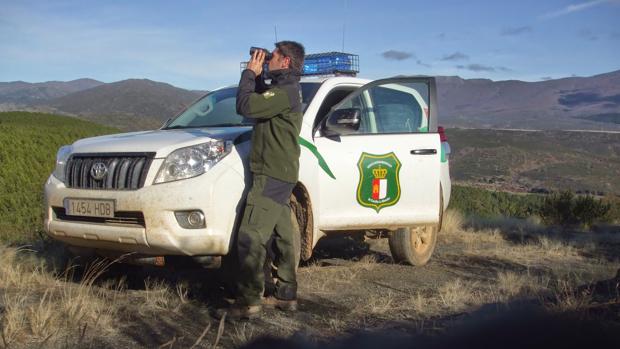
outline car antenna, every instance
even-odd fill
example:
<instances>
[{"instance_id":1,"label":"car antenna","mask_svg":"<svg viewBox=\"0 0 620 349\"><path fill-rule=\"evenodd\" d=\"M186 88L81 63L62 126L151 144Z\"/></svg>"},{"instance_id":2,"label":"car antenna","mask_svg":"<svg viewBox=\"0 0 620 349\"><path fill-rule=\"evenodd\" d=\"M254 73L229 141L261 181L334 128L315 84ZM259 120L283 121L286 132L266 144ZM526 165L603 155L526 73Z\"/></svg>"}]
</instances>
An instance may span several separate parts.
<instances>
[{"instance_id":1,"label":"car antenna","mask_svg":"<svg viewBox=\"0 0 620 349\"><path fill-rule=\"evenodd\" d=\"M345 43L345 33L346 23L347 5L347 0L344 0L344 13L343 17L342 36L342 51L340 52L346 52L344 51Z\"/></svg>"},{"instance_id":2,"label":"car antenna","mask_svg":"<svg viewBox=\"0 0 620 349\"><path fill-rule=\"evenodd\" d=\"M274 25L275 43L276 41L276 43L278 42L277 33L277 25Z\"/></svg>"}]
</instances>

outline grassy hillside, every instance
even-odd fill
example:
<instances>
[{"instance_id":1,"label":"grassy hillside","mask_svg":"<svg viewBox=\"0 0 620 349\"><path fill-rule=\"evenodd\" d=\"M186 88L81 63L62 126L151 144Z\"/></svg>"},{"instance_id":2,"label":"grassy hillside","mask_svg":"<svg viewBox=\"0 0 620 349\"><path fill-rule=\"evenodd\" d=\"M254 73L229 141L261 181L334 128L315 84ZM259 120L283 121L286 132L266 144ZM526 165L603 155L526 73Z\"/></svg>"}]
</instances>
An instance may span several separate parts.
<instances>
[{"instance_id":1,"label":"grassy hillside","mask_svg":"<svg viewBox=\"0 0 620 349\"><path fill-rule=\"evenodd\" d=\"M453 148L451 163L452 178L455 183L475 184L494 189L513 189L517 185L533 185L555 189L565 189L576 183L573 189L585 188L618 189L620 185L619 167L620 140L616 140L620 135L555 132L521 132L482 130L455 130L449 130L448 136ZM0 114L0 242L30 242L42 228L42 204L44 183L54 168L56 153L59 147L81 138L118 132L116 129L69 117L38 113L9 112ZM536 213L543 200L543 196L514 194L455 184L450 206L464 213L487 217L501 215L524 218ZM613 219L620 217L620 208L614 203Z\"/></svg>"},{"instance_id":2,"label":"grassy hillside","mask_svg":"<svg viewBox=\"0 0 620 349\"><path fill-rule=\"evenodd\" d=\"M55 166L55 156L59 147L73 142L78 139L93 136L118 132L116 129L69 117L46 114L21 112L0 113L0 241L26 241L31 239L36 231L42 229L42 187Z\"/></svg>"},{"instance_id":3,"label":"grassy hillside","mask_svg":"<svg viewBox=\"0 0 620 349\"><path fill-rule=\"evenodd\" d=\"M620 134L608 133L553 131L518 131L479 129L447 129L447 135L453 152L450 160L452 181L463 184L472 184L492 189L515 191L530 191L537 188L552 190L560 190L571 189L575 191L614 194L620 194Z\"/></svg>"}]
</instances>

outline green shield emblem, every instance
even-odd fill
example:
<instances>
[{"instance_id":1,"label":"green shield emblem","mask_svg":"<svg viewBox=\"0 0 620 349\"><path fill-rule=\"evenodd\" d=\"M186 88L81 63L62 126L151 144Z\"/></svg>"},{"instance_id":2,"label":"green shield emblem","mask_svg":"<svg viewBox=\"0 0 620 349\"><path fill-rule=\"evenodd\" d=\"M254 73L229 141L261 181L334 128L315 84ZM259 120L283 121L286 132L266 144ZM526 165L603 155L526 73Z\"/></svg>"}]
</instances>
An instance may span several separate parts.
<instances>
[{"instance_id":1,"label":"green shield emblem","mask_svg":"<svg viewBox=\"0 0 620 349\"><path fill-rule=\"evenodd\" d=\"M378 214L381 208L394 205L399 201L401 192L400 188L399 171L401 167L401 163L393 152L381 155L362 153L358 162L358 166L360 177L357 190L357 200L360 205L367 207L374 208Z\"/></svg>"}]
</instances>

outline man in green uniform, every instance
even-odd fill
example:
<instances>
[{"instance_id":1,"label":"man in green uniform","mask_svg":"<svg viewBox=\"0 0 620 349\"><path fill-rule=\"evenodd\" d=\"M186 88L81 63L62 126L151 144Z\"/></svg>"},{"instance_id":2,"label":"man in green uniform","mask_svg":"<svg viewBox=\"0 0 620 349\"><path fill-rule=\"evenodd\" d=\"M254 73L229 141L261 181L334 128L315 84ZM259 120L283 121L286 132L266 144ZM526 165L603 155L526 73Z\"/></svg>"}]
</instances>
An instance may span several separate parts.
<instances>
[{"instance_id":1,"label":"man in green uniform","mask_svg":"<svg viewBox=\"0 0 620 349\"><path fill-rule=\"evenodd\" d=\"M302 121L300 77L303 69L304 49L301 44L290 41L277 42L268 65L268 77L272 79L269 87L264 83L262 76L265 52L261 50L255 51L241 77L237 94L237 113L256 120L251 139L250 167L253 177L253 183L248 195L237 239L240 268L236 283L237 295L234 305L227 310L230 319L252 318L260 315L262 304L275 306L283 310L295 310L297 306L296 258L293 244L294 234L289 203L291 193L298 179L300 148L298 142ZM277 268L274 296L262 299L264 283L263 267L265 262L268 242L273 238L276 256L274 262Z\"/></svg>"}]
</instances>

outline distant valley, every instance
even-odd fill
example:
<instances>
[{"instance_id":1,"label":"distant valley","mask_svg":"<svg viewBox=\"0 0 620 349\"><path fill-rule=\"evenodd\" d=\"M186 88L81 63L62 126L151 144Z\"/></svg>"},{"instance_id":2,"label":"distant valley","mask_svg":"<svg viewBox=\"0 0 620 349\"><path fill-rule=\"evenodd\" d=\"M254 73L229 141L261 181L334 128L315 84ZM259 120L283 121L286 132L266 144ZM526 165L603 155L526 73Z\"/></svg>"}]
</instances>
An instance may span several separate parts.
<instances>
[{"instance_id":1,"label":"distant valley","mask_svg":"<svg viewBox=\"0 0 620 349\"><path fill-rule=\"evenodd\" d=\"M559 130L574 129L620 131L620 70L590 77L574 77L536 82L510 81L494 81L486 79L465 79L455 76L437 76L439 123L450 128L493 128ZM90 79L80 79L66 82L27 83L23 82L0 82L0 111L20 110L49 112L75 116L125 130L153 129L157 127L202 95L206 91L192 91L176 87L169 84L145 79L131 79L110 83L105 83Z\"/></svg>"}]
</instances>

